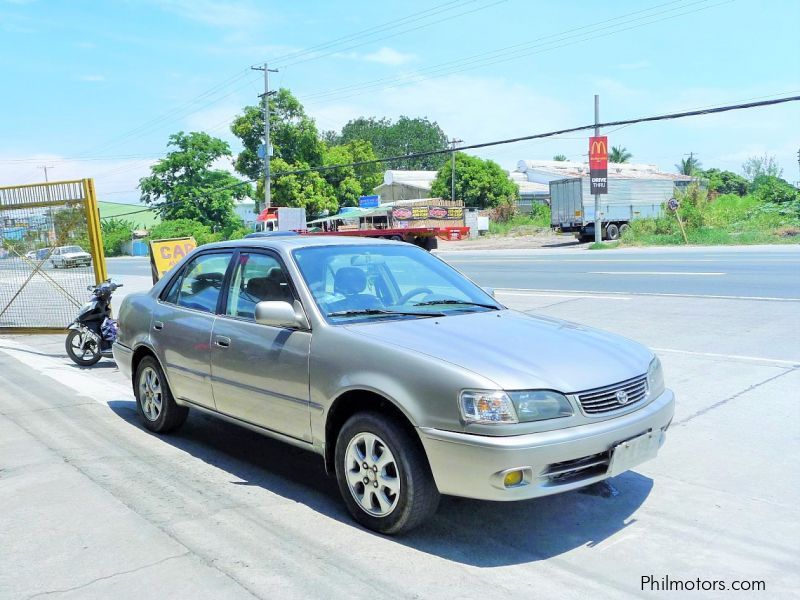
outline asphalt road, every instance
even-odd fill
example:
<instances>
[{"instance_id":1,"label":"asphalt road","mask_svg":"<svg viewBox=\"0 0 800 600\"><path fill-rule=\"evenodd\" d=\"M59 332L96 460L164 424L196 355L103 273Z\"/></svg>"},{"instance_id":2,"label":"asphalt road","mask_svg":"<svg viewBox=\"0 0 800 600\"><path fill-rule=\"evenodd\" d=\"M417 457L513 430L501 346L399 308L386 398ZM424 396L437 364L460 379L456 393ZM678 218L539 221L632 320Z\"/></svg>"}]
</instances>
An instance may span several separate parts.
<instances>
[{"instance_id":1,"label":"asphalt road","mask_svg":"<svg viewBox=\"0 0 800 600\"><path fill-rule=\"evenodd\" d=\"M210 598L349 598L370 595L385 598L620 598L665 597L642 587L642 577L688 581L763 581L763 593L695 592L695 597L797 598L800 530L800 481L796 476L800 445L796 427L800 419L800 303L797 248L755 249L663 250L675 272L723 272L727 275L630 275L621 273L666 271L660 251L481 253L477 255L443 255L484 285L502 286L497 298L514 309L590 324L641 341L658 351L677 399L676 415L659 457L602 485L542 499L508 504L444 498L435 519L402 539L381 537L352 524L318 457L195 413L176 435L154 436L139 425L130 389L110 360L82 370L66 360L61 336L5 336L0 347L0 598L124 598L175 597ZM132 290L147 286L146 261L110 260L110 271ZM532 339L530 347L508 349L512 352L543 352ZM714 260L713 264L689 262L689 258ZM646 267L628 263L632 260L650 260Z\"/></svg>"},{"instance_id":2,"label":"asphalt road","mask_svg":"<svg viewBox=\"0 0 800 600\"><path fill-rule=\"evenodd\" d=\"M730 296L800 299L800 245L792 246L632 249L593 251L582 248L567 249L472 251L445 251L436 253L481 285L503 289L563 290L578 291ZM150 268L147 259L109 259L109 274L121 280L135 275L140 285L150 284Z\"/></svg>"}]
</instances>

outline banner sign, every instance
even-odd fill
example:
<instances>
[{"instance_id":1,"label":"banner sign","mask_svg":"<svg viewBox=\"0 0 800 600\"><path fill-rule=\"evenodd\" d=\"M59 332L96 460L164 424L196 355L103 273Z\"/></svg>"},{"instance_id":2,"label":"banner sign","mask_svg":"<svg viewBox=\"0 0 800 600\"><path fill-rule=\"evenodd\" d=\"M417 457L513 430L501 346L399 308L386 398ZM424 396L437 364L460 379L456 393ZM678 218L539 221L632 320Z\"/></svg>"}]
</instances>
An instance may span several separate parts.
<instances>
[{"instance_id":1,"label":"banner sign","mask_svg":"<svg viewBox=\"0 0 800 600\"><path fill-rule=\"evenodd\" d=\"M152 274L154 285L165 274L188 254L198 245L193 237L150 241L150 253Z\"/></svg>"},{"instance_id":2,"label":"banner sign","mask_svg":"<svg viewBox=\"0 0 800 600\"><path fill-rule=\"evenodd\" d=\"M369 195L367 196L359 196L359 207L364 208L377 208L380 203L380 195Z\"/></svg>"},{"instance_id":3,"label":"banner sign","mask_svg":"<svg viewBox=\"0 0 800 600\"><path fill-rule=\"evenodd\" d=\"M463 219L463 207L423 206L401 206L392 208L392 217L396 220L426 220L430 219L439 220L459 220Z\"/></svg>"},{"instance_id":4,"label":"banner sign","mask_svg":"<svg viewBox=\"0 0 800 600\"><path fill-rule=\"evenodd\" d=\"M608 143L607 136L600 136L596 137L590 137L589 144L590 187L590 194L608 194L608 178L607 174L608 154Z\"/></svg>"}]
</instances>

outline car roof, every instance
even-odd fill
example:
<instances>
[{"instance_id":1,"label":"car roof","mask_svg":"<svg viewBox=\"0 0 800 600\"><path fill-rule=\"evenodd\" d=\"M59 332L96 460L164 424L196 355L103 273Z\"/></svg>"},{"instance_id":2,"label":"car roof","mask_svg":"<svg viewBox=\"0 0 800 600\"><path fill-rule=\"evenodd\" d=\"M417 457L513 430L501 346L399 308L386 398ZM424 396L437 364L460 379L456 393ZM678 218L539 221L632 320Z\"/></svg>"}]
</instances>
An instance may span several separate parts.
<instances>
[{"instance_id":1,"label":"car roof","mask_svg":"<svg viewBox=\"0 0 800 600\"><path fill-rule=\"evenodd\" d=\"M330 246L375 245L391 245L406 244L401 242L375 238L367 238L355 236L308 235L293 236L257 237L213 243L202 246L202 248L259 247L282 249L289 251L299 248L309 247Z\"/></svg>"}]
</instances>

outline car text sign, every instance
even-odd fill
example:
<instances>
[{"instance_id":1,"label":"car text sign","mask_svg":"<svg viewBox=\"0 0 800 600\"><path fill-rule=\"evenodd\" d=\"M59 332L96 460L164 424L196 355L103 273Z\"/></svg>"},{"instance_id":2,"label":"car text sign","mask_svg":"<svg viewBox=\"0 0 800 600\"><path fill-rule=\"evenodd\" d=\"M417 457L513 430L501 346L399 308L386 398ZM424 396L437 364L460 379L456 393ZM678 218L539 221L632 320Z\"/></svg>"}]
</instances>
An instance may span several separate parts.
<instances>
[{"instance_id":1,"label":"car text sign","mask_svg":"<svg viewBox=\"0 0 800 600\"><path fill-rule=\"evenodd\" d=\"M183 259L189 253L198 245L193 237L187 237L185 238L179 238L163 240L154 240L150 241L150 252L153 281L155 283L165 274Z\"/></svg>"},{"instance_id":2,"label":"car text sign","mask_svg":"<svg viewBox=\"0 0 800 600\"><path fill-rule=\"evenodd\" d=\"M590 194L608 194L608 177L607 173L608 157L608 143L607 136L598 136L589 138Z\"/></svg>"}]
</instances>

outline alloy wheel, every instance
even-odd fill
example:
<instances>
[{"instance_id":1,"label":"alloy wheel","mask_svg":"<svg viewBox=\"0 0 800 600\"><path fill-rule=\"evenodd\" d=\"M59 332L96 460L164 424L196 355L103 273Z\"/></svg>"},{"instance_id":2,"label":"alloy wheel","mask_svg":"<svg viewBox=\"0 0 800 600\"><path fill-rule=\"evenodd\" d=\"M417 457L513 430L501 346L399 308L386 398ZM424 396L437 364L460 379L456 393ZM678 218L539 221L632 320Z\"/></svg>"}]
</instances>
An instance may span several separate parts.
<instances>
[{"instance_id":1,"label":"alloy wheel","mask_svg":"<svg viewBox=\"0 0 800 600\"><path fill-rule=\"evenodd\" d=\"M401 483L399 473L399 469L394 456L386 443L377 435L367 432L357 433L350 441L345 452L345 474L350 492L362 510L375 517L386 517L396 508L400 495Z\"/></svg>"},{"instance_id":2,"label":"alloy wheel","mask_svg":"<svg viewBox=\"0 0 800 600\"><path fill-rule=\"evenodd\" d=\"M159 417L161 413L163 404L163 394L160 379L158 373L151 367L147 367L141 372L139 383L139 400L145 417L150 421L156 421Z\"/></svg>"}]
</instances>

